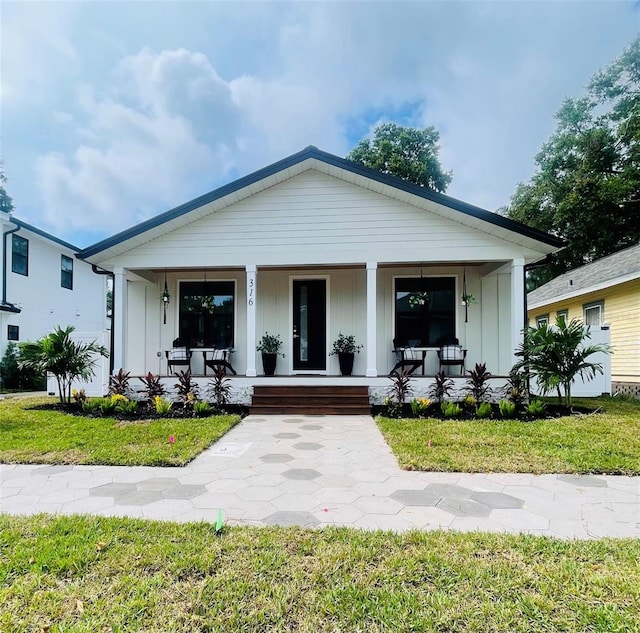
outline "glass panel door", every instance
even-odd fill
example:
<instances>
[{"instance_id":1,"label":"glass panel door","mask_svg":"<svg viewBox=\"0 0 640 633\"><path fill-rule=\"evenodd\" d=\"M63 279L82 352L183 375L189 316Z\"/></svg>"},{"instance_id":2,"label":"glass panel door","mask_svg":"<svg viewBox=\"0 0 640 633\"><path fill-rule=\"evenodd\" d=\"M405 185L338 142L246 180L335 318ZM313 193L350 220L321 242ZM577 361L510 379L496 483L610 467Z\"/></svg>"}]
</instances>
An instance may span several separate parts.
<instances>
[{"instance_id":1,"label":"glass panel door","mask_svg":"<svg viewBox=\"0 0 640 633\"><path fill-rule=\"evenodd\" d=\"M293 370L326 370L326 279L299 279L293 281Z\"/></svg>"}]
</instances>

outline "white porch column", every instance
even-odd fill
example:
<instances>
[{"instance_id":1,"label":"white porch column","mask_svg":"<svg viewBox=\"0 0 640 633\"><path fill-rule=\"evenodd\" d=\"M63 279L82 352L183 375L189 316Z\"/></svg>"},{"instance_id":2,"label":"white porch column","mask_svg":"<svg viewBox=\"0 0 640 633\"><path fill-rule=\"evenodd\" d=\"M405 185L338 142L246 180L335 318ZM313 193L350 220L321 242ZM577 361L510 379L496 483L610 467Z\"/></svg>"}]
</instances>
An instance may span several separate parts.
<instances>
[{"instance_id":1,"label":"white porch column","mask_svg":"<svg viewBox=\"0 0 640 633\"><path fill-rule=\"evenodd\" d=\"M246 349L247 353L246 362L246 376L253 377L257 376L256 367L256 308L257 286L257 269L256 265L246 265L246 297L247 301L246 312Z\"/></svg>"},{"instance_id":2,"label":"white porch column","mask_svg":"<svg viewBox=\"0 0 640 633\"><path fill-rule=\"evenodd\" d=\"M367 262L366 267L367 279L366 283L367 299L367 334L366 355L367 359L366 372L366 377L375 377L378 375L377 370L377 274L377 262Z\"/></svg>"},{"instance_id":3,"label":"white porch column","mask_svg":"<svg viewBox=\"0 0 640 633\"><path fill-rule=\"evenodd\" d=\"M524 327L525 320L524 307L525 294L524 279L524 259L513 259L511 265L511 294L512 312L511 335L511 352L510 356L512 366L516 361L515 352L522 340L522 331Z\"/></svg>"},{"instance_id":4,"label":"white porch column","mask_svg":"<svg viewBox=\"0 0 640 633\"><path fill-rule=\"evenodd\" d=\"M123 268L114 268L113 308L114 348L112 351L114 372L121 368L126 370L125 363L126 316L127 314L127 271Z\"/></svg>"}]
</instances>

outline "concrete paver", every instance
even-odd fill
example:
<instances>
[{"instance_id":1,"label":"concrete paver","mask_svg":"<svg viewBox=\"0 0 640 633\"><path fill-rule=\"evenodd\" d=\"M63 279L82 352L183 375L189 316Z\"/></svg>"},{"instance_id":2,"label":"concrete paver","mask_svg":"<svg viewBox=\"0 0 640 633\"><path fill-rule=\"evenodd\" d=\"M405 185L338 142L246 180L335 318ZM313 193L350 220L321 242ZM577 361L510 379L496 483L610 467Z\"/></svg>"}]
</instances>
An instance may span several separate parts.
<instances>
[{"instance_id":1,"label":"concrete paver","mask_svg":"<svg viewBox=\"0 0 640 633\"><path fill-rule=\"evenodd\" d=\"M12 514L54 513L59 514L85 513L103 516L124 516L181 521L216 521L220 508L228 525L297 525L313 527L336 525L400 531L443 529L542 534L567 539L589 539L607 536L640 537L640 478L585 475L422 473L401 470L371 416L249 416L185 468L137 467L16 465L0 464L0 512Z\"/></svg>"}]
</instances>

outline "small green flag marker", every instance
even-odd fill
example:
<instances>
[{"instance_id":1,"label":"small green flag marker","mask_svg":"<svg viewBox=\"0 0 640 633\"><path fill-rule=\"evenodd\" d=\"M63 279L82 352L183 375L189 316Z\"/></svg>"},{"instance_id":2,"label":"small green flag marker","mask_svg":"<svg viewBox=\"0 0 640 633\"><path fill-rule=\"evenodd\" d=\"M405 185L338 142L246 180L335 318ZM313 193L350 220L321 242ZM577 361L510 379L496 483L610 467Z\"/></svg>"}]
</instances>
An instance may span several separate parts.
<instances>
[{"instance_id":1,"label":"small green flag marker","mask_svg":"<svg viewBox=\"0 0 640 633\"><path fill-rule=\"evenodd\" d=\"M216 533L220 533L222 529L223 526L222 509L219 509L216 525L215 529Z\"/></svg>"}]
</instances>

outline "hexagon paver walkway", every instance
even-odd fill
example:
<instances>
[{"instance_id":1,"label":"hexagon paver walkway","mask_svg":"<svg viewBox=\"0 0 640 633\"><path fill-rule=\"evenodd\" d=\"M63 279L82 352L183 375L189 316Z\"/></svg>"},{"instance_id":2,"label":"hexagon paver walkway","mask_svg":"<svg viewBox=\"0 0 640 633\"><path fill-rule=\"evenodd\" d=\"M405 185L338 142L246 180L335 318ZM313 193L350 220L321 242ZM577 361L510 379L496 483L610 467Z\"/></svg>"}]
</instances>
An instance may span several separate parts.
<instances>
[{"instance_id":1,"label":"hexagon paver walkway","mask_svg":"<svg viewBox=\"0 0 640 633\"><path fill-rule=\"evenodd\" d=\"M421 473L401 470L371 416L249 416L217 443L184 468L83 466L46 466L0 465L0 512L26 514L41 512L128 516L181 521L202 520L215 521L220 508L228 524L321 526L342 525L367 529L426 530L439 528L544 534L567 538L596 538L606 536L640 537L640 477L501 474Z\"/></svg>"}]
</instances>

